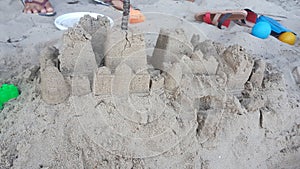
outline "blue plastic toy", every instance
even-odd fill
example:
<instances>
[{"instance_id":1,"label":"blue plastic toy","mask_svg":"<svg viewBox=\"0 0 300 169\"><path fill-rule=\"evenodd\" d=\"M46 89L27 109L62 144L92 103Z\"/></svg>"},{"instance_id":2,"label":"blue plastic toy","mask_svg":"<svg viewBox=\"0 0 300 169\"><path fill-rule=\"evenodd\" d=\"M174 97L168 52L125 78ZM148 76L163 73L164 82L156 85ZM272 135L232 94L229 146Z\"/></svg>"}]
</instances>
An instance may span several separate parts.
<instances>
[{"instance_id":1,"label":"blue plastic toy","mask_svg":"<svg viewBox=\"0 0 300 169\"><path fill-rule=\"evenodd\" d=\"M269 23L271 27L271 31L277 34L280 34L284 32L294 32L290 30L285 27L275 20L269 17L265 16L261 15L263 16L260 16L257 20L257 22L265 22Z\"/></svg>"},{"instance_id":2,"label":"blue plastic toy","mask_svg":"<svg viewBox=\"0 0 300 169\"><path fill-rule=\"evenodd\" d=\"M271 33L271 27L269 23L267 22L259 21L261 22L257 22L252 29L252 35L253 35L259 38L264 39L268 38Z\"/></svg>"}]
</instances>

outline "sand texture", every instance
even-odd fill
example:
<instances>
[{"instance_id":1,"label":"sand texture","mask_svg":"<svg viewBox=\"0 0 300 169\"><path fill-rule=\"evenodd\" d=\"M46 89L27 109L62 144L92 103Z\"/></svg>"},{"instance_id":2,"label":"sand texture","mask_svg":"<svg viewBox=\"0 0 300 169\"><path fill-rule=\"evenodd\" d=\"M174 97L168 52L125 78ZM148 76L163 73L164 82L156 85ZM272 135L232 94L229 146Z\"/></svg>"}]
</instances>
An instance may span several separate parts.
<instances>
[{"instance_id":1,"label":"sand texture","mask_svg":"<svg viewBox=\"0 0 300 169\"><path fill-rule=\"evenodd\" d=\"M288 1L279 0L223 1L198 0L194 2L167 0L131 1L146 15L146 21L138 24L130 24L128 32L121 30L121 13L113 8L94 4L90 1L81 0L74 4L68 4L66 0L51 0L58 15L54 17L43 17L36 15L27 15L22 13L22 4L18 1L9 0L0 2L0 84L12 83L18 86L21 92L19 97L6 103L0 114L0 169L55 169L59 168L74 169L104 169L108 168L135 169L181 169L185 168L194 169L296 169L300 168L300 46L299 38L294 46L283 43L273 37L263 40L250 35L251 29L232 23L229 28L223 29L194 20L194 14L207 9L227 9L250 8L259 13L271 15L297 34L300 35L300 5L298 0ZM65 31L57 30L52 21L59 15L79 11L87 11L101 13L112 18L115 22L112 28L106 17L93 18L86 16L80 20L79 24Z\"/></svg>"}]
</instances>

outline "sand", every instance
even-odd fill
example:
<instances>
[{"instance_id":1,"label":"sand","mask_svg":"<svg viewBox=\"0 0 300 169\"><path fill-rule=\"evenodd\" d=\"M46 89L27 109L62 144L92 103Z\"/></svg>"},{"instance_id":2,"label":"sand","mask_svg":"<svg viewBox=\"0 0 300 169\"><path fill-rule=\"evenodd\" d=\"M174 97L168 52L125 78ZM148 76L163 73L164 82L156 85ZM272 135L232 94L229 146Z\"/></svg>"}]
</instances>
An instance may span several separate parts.
<instances>
[{"instance_id":1,"label":"sand","mask_svg":"<svg viewBox=\"0 0 300 169\"><path fill-rule=\"evenodd\" d=\"M287 18L277 17L283 24L299 35L300 31L299 15L300 7L299 1L258 1L215 1L197 0L193 3L184 1L151 0L143 2L133 1L134 5L142 10L146 17L146 22L129 26L128 35L120 30L121 13L112 8L96 5L89 1L80 1L76 4L68 4L64 1L53 0L53 5L59 15L70 12L84 11L101 13L114 19L115 26L111 29L102 18L92 21L88 17L78 26L65 32L57 30L53 23L55 17L45 17L21 14L22 4L18 1L0 1L1 10L0 25L0 84L13 83L20 88L21 94L18 98L7 103L0 113L0 168L148 168L197 168L208 169L231 168L257 168L261 169L276 168L296 169L300 167L300 110L299 106L300 98L300 40L293 46L285 44L273 37L264 40L256 38L250 34L251 29L233 24L228 28L221 30L208 24L196 22L193 17L196 12L208 9L225 9L250 8L259 13L284 16Z\"/></svg>"}]
</instances>

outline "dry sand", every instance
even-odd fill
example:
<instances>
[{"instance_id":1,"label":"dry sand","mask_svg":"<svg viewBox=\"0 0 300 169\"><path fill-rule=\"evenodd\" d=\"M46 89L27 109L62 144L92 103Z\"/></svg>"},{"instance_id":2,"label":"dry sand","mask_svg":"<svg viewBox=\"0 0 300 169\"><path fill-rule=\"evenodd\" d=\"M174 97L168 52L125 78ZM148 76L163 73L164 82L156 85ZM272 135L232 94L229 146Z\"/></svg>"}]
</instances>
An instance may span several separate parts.
<instances>
[{"instance_id":1,"label":"dry sand","mask_svg":"<svg viewBox=\"0 0 300 169\"><path fill-rule=\"evenodd\" d=\"M68 1L52 0L53 4L58 14L83 11L101 13L111 17L115 22L115 27L108 30L97 27L98 22L83 21L82 25L65 32L57 30L53 24L55 17L45 17L21 14L22 4L18 1L9 0L0 2L1 13L0 32L0 83L13 83L19 86L21 93L18 99L10 101L0 113L0 168L139 168L199 168L204 169L275 168L296 169L300 167L300 47L300 40L293 46L282 43L273 37L263 40L256 38L249 34L251 29L232 24L230 28L221 30L211 25L195 22L193 17L196 12L207 9L225 9L250 8L260 13L286 16L280 22L300 35L300 1L263 0L243 1L217 1L197 0L193 3L184 1L151 0L143 2L133 1L134 5L141 9L147 18L146 22L130 26L128 39L132 44L123 50L125 34L119 30L121 13L111 8L96 5L88 1L81 0L78 4L67 4ZM141 93L147 85L151 78L151 92ZM109 69L103 67L100 58L106 57L105 64ZM126 59L119 64L119 55ZM108 89L104 82L112 82ZM153 68L164 70L161 74ZM104 38L109 40L103 45ZM108 51L101 54L103 48ZM159 61L161 55L166 57ZM157 45L161 49L153 49Z\"/></svg>"}]
</instances>

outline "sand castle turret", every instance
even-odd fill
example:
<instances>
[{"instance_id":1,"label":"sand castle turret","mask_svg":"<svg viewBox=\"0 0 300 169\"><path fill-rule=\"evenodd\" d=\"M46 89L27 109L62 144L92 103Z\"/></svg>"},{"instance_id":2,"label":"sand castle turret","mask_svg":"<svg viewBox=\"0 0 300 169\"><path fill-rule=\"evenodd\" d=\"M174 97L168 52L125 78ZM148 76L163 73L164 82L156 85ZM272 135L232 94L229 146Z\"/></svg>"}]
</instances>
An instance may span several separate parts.
<instances>
[{"instance_id":1,"label":"sand castle turret","mask_svg":"<svg viewBox=\"0 0 300 169\"><path fill-rule=\"evenodd\" d=\"M58 67L58 50L55 48L46 48L41 54L40 63L41 69L40 67L41 77L41 91L42 97L45 102L49 104L56 104L64 102L69 96L70 94L70 87L63 75L59 70Z\"/></svg>"},{"instance_id":2,"label":"sand castle turret","mask_svg":"<svg viewBox=\"0 0 300 169\"><path fill-rule=\"evenodd\" d=\"M120 64L126 63L135 72L137 72L146 68L147 66L147 58L145 44L145 38L143 33L125 32L118 29L120 28L114 28L116 29L112 29L110 33L110 37L107 41L107 48L105 54L105 66L109 67L113 72Z\"/></svg>"},{"instance_id":3,"label":"sand castle turret","mask_svg":"<svg viewBox=\"0 0 300 169\"><path fill-rule=\"evenodd\" d=\"M222 55L223 60L224 58L225 64L225 72L228 76L227 77L227 88L233 92L233 94L235 94L239 93L244 89L244 85L248 80L251 74L254 64L254 62L247 52L245 52L245 49L240 46L236 45L227 48L223 54Z\"/></svg>"},{"instance_id":4,"label":"sand castle turret","mask_svg":"<svg viewBox=\"0 0 300 169\"><path fill-rule=\"evenodd\" d=\"M71 76L75 74L86 75L91 76L97 67L95 55L92 46L91 39L92 39L91 35L86 32L79 24L77 27L70 29L64 34L63 39L63 45L58 58L60 62L60 67L59 67L62 73L66 76Z\"/></svg>"},{"instance_id":5,"label":"sand castle turret","mask_svg":"<svg viewBox=\"0 0 300 169\"><path fill-rule=\"evenodd\" d=\"M113 75L111 74L111 70L105 66L98 68L95 72L93 80L93 94L97 96L100 95L109 95L111 94L112 86Z\"/></svg>"},{"instance_id":6,"label":"sand castle turret","mask_svg":"<svg viewBox=\"0 0 300 169\"><path fill-rule=\"evenodd\" d=\"M171 63L178 62L181 58L182 56L187 55L191 55L193 49L192 44L190 44L183 30L182 29L170 30L165 29L161 29L159 34L153 54L150 61L152 65L156 68L163 70L163 68L164 70L163 63Z\"/></svg>"}]
</instances>

